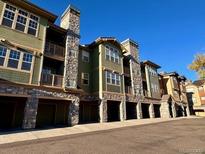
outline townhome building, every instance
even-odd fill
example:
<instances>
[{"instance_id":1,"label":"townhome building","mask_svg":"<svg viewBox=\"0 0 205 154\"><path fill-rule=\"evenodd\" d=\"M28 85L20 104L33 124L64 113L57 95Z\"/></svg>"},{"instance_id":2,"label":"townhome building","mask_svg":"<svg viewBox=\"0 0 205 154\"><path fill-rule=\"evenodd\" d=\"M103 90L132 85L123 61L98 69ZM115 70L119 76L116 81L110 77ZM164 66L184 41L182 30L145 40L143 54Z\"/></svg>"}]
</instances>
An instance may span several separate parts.
<instances>
[{"instance_id":1,"label":"townhome building","mask_svg":"<svg viewBox=\"0 0 205 154\"><path fill-rule=\"evenodd\" d=\"M157 70L160 66L148 60L143 62L140 61L139 52L139 45L133 39L127 39L122 42L118 41L115 37L100 37L88 44L80 45L80 10L70 4L61 16L60 25L55 24L57 16L37 6L26 0L0 0L0 130L4 130L10 128L21 128L25 129L55 127L67 126L71 126L82 123L121 121L134 119L185 116L187 108L186 92L184 89L185 78L175 73L158 74Z\"/></svg>"},{"instance_id":2,"label":"townhome building","mask_svg":"<svg viewBox=\"0 0 205 154\"><path fill-rule=\"evenodd\" d=\"M161 67L153 62L147 60L143 62L141 62L141 66L142 76L143 86L144 100L142 104L142 109L143 117L146 118L157 118L161 117L160 113L161 99L161 94L159 80L157 69L161 68Z\"/></svg>"},{"instance_id":3,"label":"townhome building","mask_svg":"<svg viewBox=\"0 0 205 154\"><path fill-rule=\"evenodd\" d=\"M65 11L61 18L61 27L54 24L57 16L25 0L0 0L0 14L1 18L0 23L0 92L0 129L9 128L22 128L26 129L40 127L47 125L74 125L78 123L79 97L78 98L79 93L77 89L78 55L79 43L80 36L79 35L80 12L75 8L71 6Z\"/></svg>"},{"instance_id":4,"label":"townhome building","mask_svg":"<svg viewBox=\"0 0 205 154\"><path fill-rule=\"evenodd\" d=\"M161 116L169 118L170 117L178 117L190 115L190 112L187 98L186 87L185 83L187 79L183 76L181 76L177 73L175 72L171 72L169 73L162 73L158 76L160 76L160 86L162 90L161 111Z\"/></svg>"},{"instance_id":5,"label":"townhome building","mask_svg":"<svg viewBox=\"0 0 205 154\"><path fill-rule=\"evenodd\" d=\"M197 116L203 116L204 118L205 114L205 80L197 80L193 82L187 82L186 86L186 90L187 92L189 105L191 106L193 110L192 109L192 114L195 114Z\"/></svg>"}]
</instances>

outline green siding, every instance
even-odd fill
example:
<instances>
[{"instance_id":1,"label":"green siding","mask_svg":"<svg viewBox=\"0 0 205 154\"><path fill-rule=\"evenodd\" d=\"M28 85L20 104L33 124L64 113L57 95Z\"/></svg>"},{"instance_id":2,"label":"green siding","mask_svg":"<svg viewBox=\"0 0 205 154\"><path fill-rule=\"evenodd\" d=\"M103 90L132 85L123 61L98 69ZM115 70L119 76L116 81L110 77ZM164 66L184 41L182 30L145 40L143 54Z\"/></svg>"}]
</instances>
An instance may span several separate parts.
<instances>
[{"instance_id":1,"label":"green siding","mask_svg":"<svg viewBox=\"0 0 205 154\"><path fill-rule=\"evenodd\" d=\"M35 59L33 71L32 84L38 84L38 81L40 72L40 68L41 64L40 66L41 62L41 58L39 57L35 57Z\"/></svg>"},{"instance_id":2,"label":"green siding","mask_svg":"<svg viewBox=\"0 0 205 154\"><path fill-rule=\"evenodd\" d=\"M79 71L78 76L78 84L80 87L80 88L84 90L84 91L89 93L90 91L92 82L91 77L92 76L91 69L91 60L88 62L86 62L82 61L82 50L79 51L79 55L78 60L79 58L78 69L79 70L78 73ZM89 85L83 85L81 81L82 72L83 73L89 73Z\"/></svg>"},{"instance_id":3,"label":"green siding","mask_svg":"<svg viewBox=\"0 0 205 154\"><path fill-rule=\"evenodd\" d=\"M25 83L29 83L30 75L30 73L22 72L13 70L3 69L0 68L0 78L3 79L7 80L8 81L14 82Z\"/></svg>"},{"instance_id":4,"label":"green siding","mask_svg":"<svg viewBox=\"0 0 205 154\"><path fill-rule=\"evenodd\" d=\"M91 84L92 82L91 87L91 91L94 92L98 92L99 90L99 47L95 47L97 48L93 49L93 52L91 52L91 59L92 69L92 73L91 78L92 76L91 81L92 81Z\"/></svg>"},{"instance_id":5,"label":"green siding","mask_svg":"<svg viewBox=\"0 0 205 154\"><path fill-rule=\"evenodd\" d=\"M120 51L121 51L121 50L109 43L105 43L103 44L102 45L102 50L101 48L102 52L102 66L118 72L121 73L122 73L123 69L122 71L121 62L122 57L123 58L121 53L120 57L120 63L119 64L108 60L106 60L105 55L106 57L105 46L106 45L112 46Z\"/></svg>"}]
</instances>

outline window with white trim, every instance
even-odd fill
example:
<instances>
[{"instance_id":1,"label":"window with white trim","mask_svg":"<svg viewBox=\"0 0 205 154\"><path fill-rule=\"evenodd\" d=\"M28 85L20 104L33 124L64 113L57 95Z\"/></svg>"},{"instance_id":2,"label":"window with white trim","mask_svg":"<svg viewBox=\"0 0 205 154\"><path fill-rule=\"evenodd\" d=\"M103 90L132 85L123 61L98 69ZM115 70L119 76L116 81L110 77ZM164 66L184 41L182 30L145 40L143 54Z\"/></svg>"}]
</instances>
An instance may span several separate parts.
<instances>
[{"instance_id":1,"label":"window with white trim","mask_svg":"<svg viewBox=\"0 0 205 154\"><path fill-rule=\"evenodd\" d=\"M2 21L2 25L3 25L7 26L11 28L13 24L14 19L16 10L16 8L10 5L6 4L6 6L4 12L3 18Z\"/></svg>"},{"instance_id":2,"label":"window with white trim","mask_svg":"<svg viewBox=\"0 0 205 154\"><path fill-rule=\"evenodd\" d=\"M109 60L113 62L119 63L119 58L120 60L119 55L119 51L116 49L106 45L105 48L106 54L106 58L105 56L106 60Z\"/></svg>"},{"instance_id":3,"label":"window with white trim","mask_svg":"<svg viewBox=\"0 0 205 154\"><path fill-rule=\"evenodd\" d=\"M13 6L9 4L6 4L3 17L2 22L1 24L3 25L17 30L31 35L36 36L37 34L39 22L39 17L24 10Z\"/></svg>"},{"instance_id":4,"label":"window with white trim","mask_svg":"<svg viewBox=\"0 0 205 154\"><path fill-rule=\"evenodd\" d=\"M39 18L38 20L38 17L34 16L35 15L30 14L29 25L28 30L28 34L34 35L35 36L37 32L38 22Z\"/></svg>"},{"instance_id":5,"label":"window with white trim","mask_svg":"<svg viewBox=\"0 0 205 154\"><path fill-rule=\"evenodd\" d=\"M120 81L120 75L116 73L113 73L109 71L106 71L106 78L107 84L117 85L121 85L120 84L121 79Z\"/></svg>"},{"instance_id":6,"label":"window with white trim","mask_svg":"<svg viewBox=\"0 0 205 154\"><path fill-rule=\"evenodd\" d=\"M22 70L26 70L29 71L31 68L32 60L32 56L33 58L32 54L28 53L24 53L23 55L23 59L21 68Z\"/></svg>"},{"instance_id":7,"label":"window with white trim","mask_svg":"<svg viewBox=\"0 0 205 154\"><path fill-rule=\"evenodd\" d=\"M9 56L9 58L7 67L14 68L16 68L17 70L18 66L20 57L20 52L15 50L11 50Z\"/></svg>"},{"instance_id":8,"label":"window with white trim","mask_svg":"<svg viewBox=\"0 0 205 154\"><path fill-rule=\"evenodd\" d=\"M7 68L5 67L8 67L9 68L22 70L26 71L30 71L31 69L32 64L33 60L33 56L32 54L25 51L21 51L12 49L10 49L4 46L0 46L0 66Z\"/></svg>"},{"instance_id":9,"label":"window with white trim","mask_svg":"<svg viewBox=\"0 0 205 154\"><path fill-rule=\"evenodd\" d=\"M5 61L6 54L7 50L5 47L1 46L0 47L0 66L3 66Z\"/></svg>"},{"instance_id":10,"label":"window with white trim","mask_svg":"<svg viewBox=\"0 0 205 154\"><path fill-rule=\"evenodd\" d=\"M89 62L89 58L90 56L89 52L85 51L82 51L82 61L89 63L87 62Z\"/></svg>"},{"instance_id":11,"label":"window with white trim","mask_svg":"<svg viewBox=\"0 0 205 154\"><path fill-rule=\"evenodd\" d=\"M89 85L89 73L82 73L82 84L87 85Z\"/></svg>"}]
</instances>

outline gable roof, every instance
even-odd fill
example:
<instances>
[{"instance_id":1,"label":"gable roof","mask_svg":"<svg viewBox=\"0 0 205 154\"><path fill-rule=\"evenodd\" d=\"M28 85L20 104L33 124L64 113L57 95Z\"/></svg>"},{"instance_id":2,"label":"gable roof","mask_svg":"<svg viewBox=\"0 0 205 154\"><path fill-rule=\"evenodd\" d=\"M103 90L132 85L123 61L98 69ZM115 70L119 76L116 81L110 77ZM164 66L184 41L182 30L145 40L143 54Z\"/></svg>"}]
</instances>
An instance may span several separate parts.
<instances>
[{"instance_id":1,"label":"gable roof","mask_svg":"<svg viewBox=\"0 0 205 154\"><path fill-rule=\"evenodd\" d=\"M54 23L57 18L57 16L50 12L32 3L27 0L5 0L3 1L8 2L16 6L18 6L24 9L36 14L37 15L39 15L47 19L51 22Z\"/></svg>"},{"instance_id":2,"label":"gable roof","mask_svg":"<svg viewBox=\"0 0 205 154\"><path fill-rule=\"evenodd\" d=\"M197 80L192 83L197 86L201 86L205 84L205 80Z\"/></svg>"}]
</instances>

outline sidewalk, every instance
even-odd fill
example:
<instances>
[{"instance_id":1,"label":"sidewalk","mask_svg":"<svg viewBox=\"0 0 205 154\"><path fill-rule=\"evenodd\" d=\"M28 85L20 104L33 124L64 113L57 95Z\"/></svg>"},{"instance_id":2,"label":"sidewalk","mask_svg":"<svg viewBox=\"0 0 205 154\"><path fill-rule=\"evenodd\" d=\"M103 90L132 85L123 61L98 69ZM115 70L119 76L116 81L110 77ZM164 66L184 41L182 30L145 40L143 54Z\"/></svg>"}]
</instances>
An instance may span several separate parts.
<instances>
[{"instance_id":1,"label":"sidewalk","mask_svg":"<svg viewBox=\"0 0 205 154\"><path fill-rule=\"evenodd\" d=\"M20 131L22 132L6 133L0 136L0 144L4 144L9 143L24 141L41 139L45 138L56 137L67 135L71 135L85 133L99 131L107 130L125 127L132 126L150 124L163 122L170 121L183 119L198 118L196 117L180 117L182 118L177 118L163 119L159 118L153 119L147 119L133 120L129 120L121 122L98 123L92 124L77 125L73 127L57 128L45 130L35 130L26 132Z\"/></svg>"}]
</instances>

